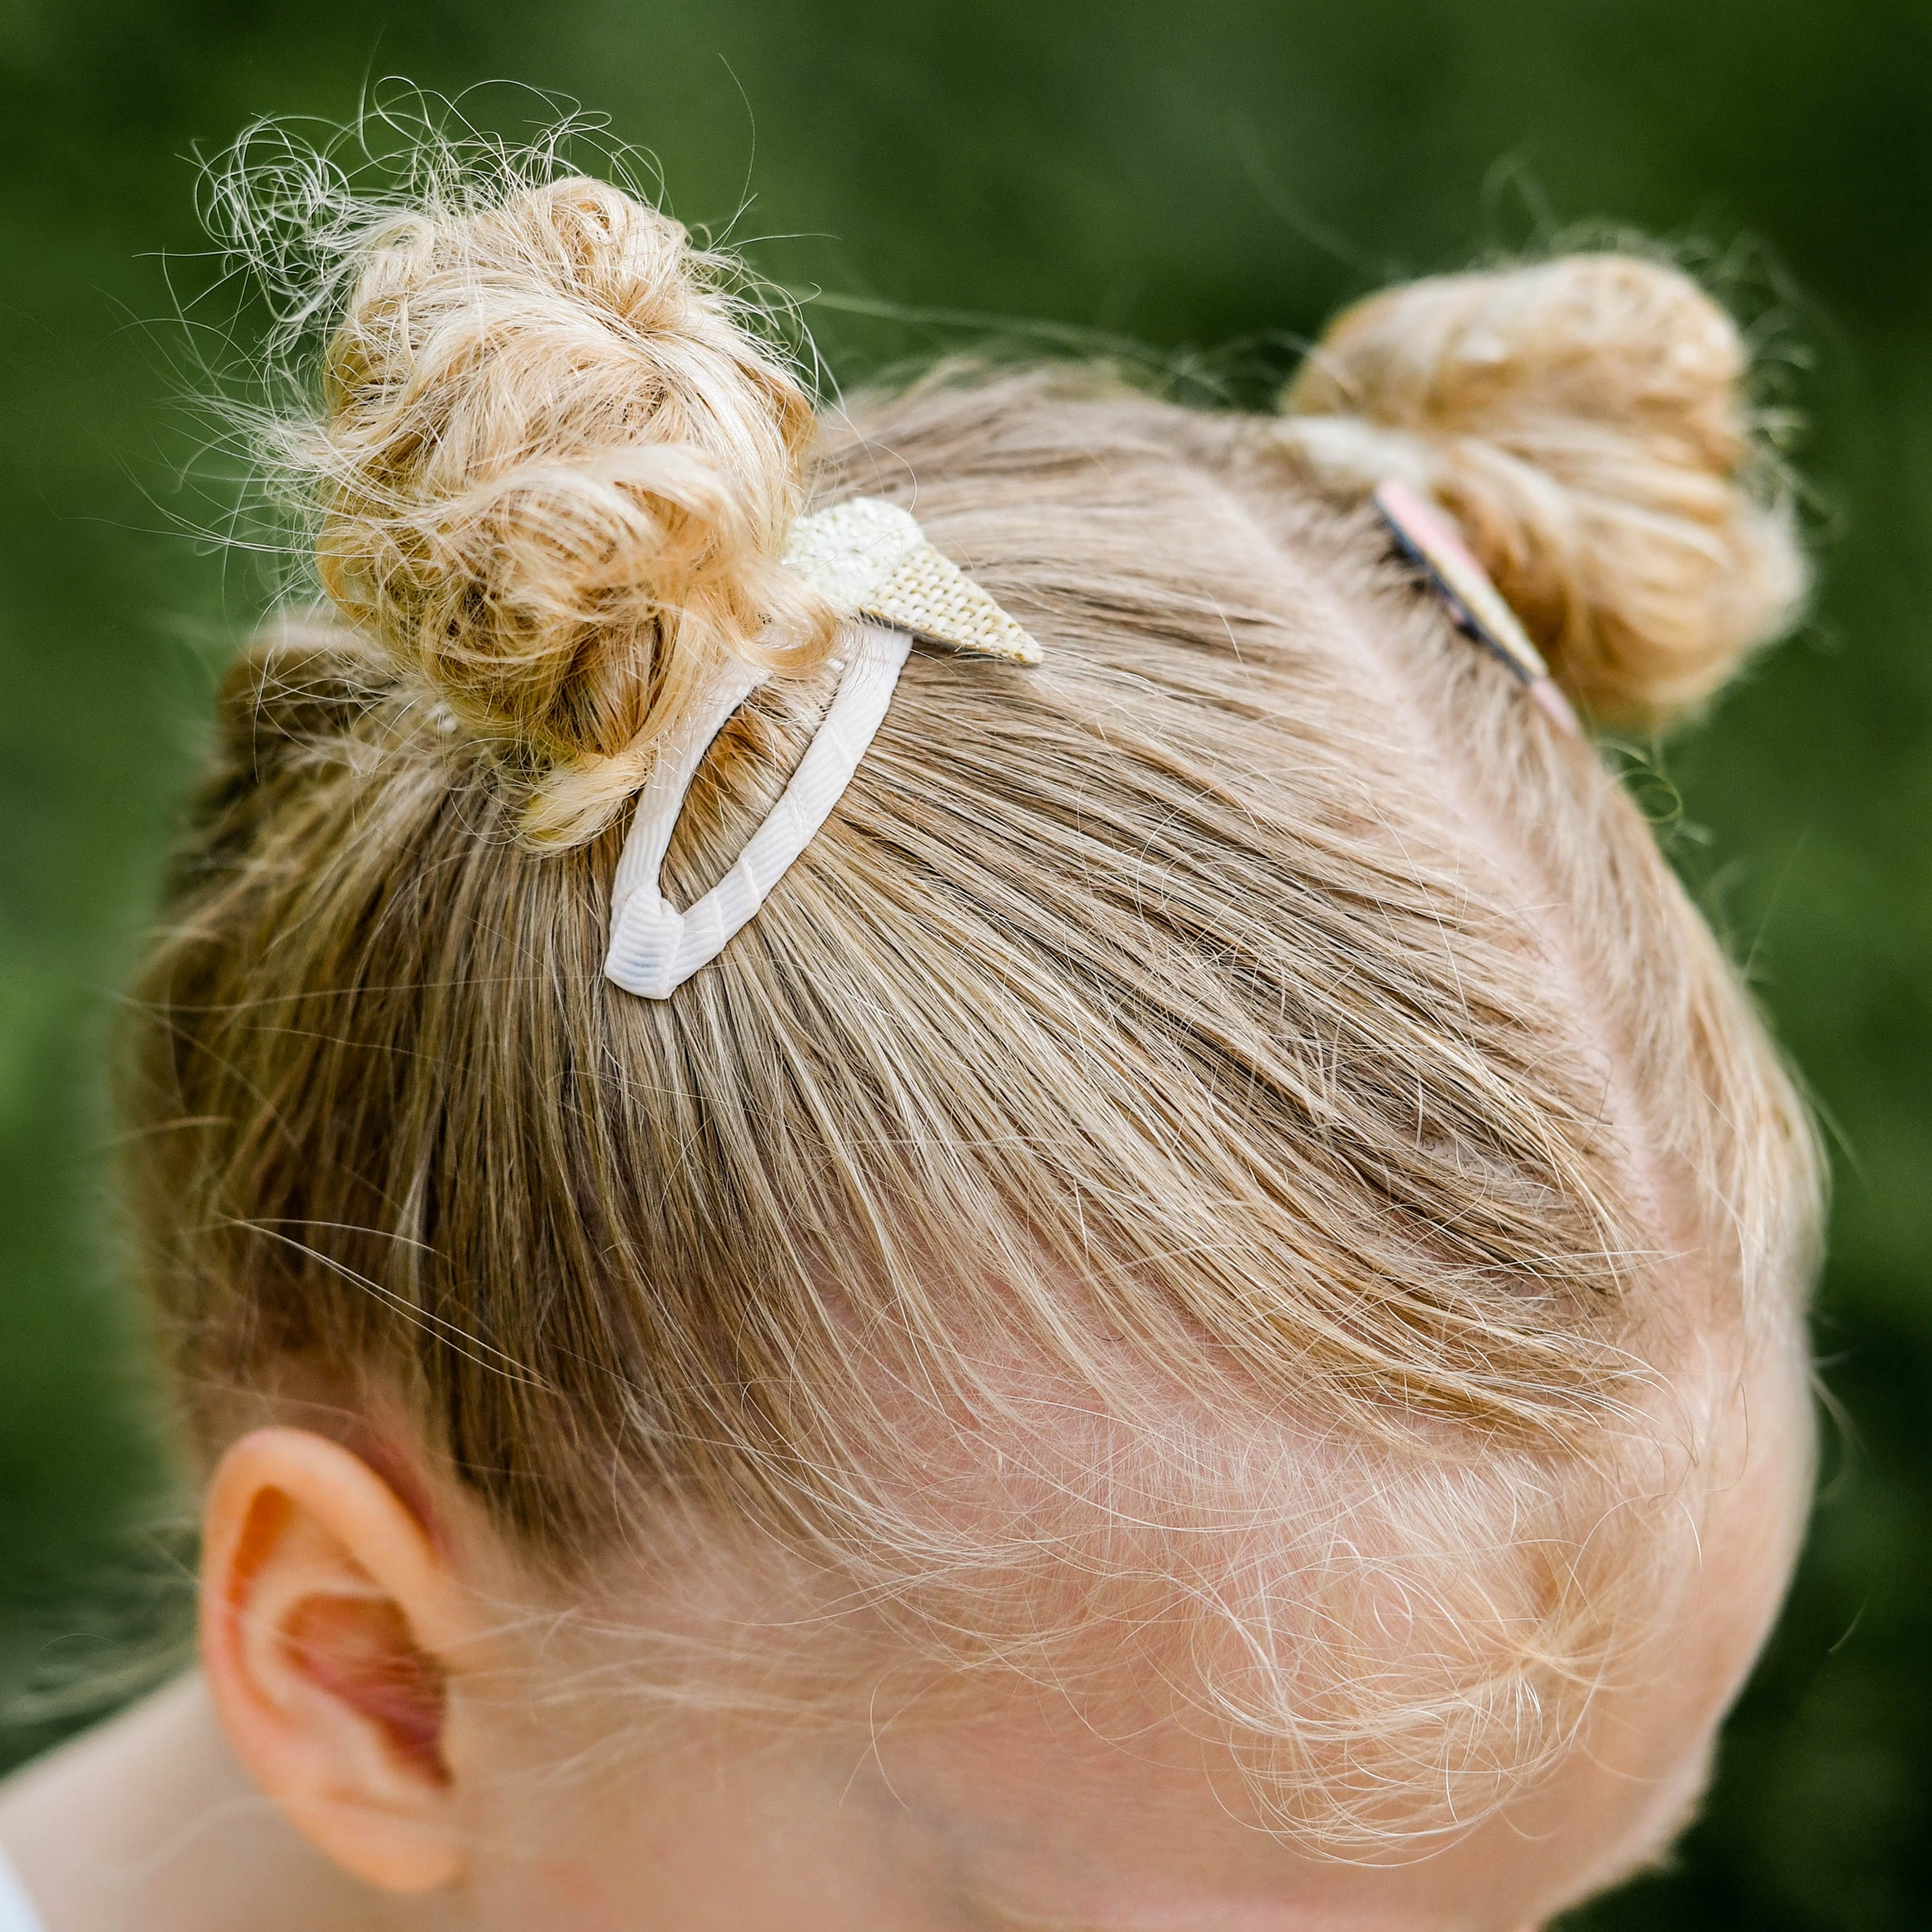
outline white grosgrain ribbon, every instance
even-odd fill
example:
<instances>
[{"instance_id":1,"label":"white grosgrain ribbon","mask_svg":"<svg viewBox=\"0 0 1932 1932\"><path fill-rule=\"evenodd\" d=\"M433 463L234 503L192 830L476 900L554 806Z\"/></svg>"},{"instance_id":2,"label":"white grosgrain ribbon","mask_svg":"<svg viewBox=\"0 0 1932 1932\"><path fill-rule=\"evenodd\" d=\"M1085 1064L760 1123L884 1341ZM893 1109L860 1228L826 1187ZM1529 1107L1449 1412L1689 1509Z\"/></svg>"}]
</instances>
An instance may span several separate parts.
<instances>
[{"instance_id":1,"label":"white grosgrain ribbon","mask_svg":"<svg viewBox=\"0 0 1932 1932\"><path fill-rule=\"evenodd\" d=\"M1021 663L1038 663L1039 646L980 588L930 545L909 513L877 499L857 498L799 521L782 560L848 616L870 620L848 636L840 682L824 718L780 799L722 879L683 912L663 896L661 869L689 787L710 746L735 712L770 675L747 665L732 667L687 734L663 749L642 792L612 885L612 931L604 972L621 989L646 998L664 999L719 953L750 920L838 803L883 720L914 637Z\"/></svg>"}]
</instances>

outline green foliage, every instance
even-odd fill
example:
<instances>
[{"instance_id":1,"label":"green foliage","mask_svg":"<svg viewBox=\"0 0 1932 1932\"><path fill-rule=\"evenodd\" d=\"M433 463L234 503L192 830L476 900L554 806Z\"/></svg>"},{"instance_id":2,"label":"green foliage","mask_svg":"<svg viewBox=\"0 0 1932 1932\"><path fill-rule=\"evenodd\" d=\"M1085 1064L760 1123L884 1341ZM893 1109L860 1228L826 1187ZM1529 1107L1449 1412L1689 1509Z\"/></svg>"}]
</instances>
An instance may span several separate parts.
<instances>
[{"instance_id":1,"label":"green foliage","mask_svg":"<svg viewBox=\"0 0 1932 1932\"><path fill-rule=\"evenodd\" d=\"M1638 227L1702 253L1790 362L1825 568L1818 618L1642 782L1672 803L1672 849L1741 953L1831 1121L1840 1158L1834 1248L1818 1321L1827 1380L1847 1413L1793 1605L1732 1729L1711 1806L1675 1868L1588 1913L1591 1926L1900 1929L1926 1922L1932 1876L1932 1464L1923 1420L1932 1410L1932 1114L1923 1097L1932 1028L1932 364L1924 353L1932 274L1932 11L1910 0L419 0L392 9L372 0L6 0L0 25L0 1695L91 1670L114 1653L130 1579L167 1572L147 1534L172 1507L105 1199L102 1036L133 948L214 670L262 594L249 560L194 535L220 523L228 495L179 481L196 433L169 406L186 365L227 361L234 304L176 299L206 290L191 163L260 114L353 114L371 76L398 70L447 93L501 76L586 101L656 155L677 212L746 242L760 270L795 292L838 375L1041 323L1143 341L1193 374L1247 394L1283 368L1335 304L1385 278L1552 241L1584 220ZM464 102L479 125L524 134L551 110L530 93L497 86ZM64 1721L55 1714L10 1733L16 1757Z\"/></svg>"}]
</instances>

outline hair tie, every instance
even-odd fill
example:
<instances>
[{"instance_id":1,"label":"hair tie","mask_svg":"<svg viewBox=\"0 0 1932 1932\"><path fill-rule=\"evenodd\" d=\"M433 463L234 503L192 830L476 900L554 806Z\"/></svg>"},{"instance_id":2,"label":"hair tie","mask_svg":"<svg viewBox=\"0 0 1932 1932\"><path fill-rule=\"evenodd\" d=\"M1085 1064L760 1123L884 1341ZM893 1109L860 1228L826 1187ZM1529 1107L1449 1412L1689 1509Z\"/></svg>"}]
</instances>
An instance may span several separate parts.
<instances>
[{"instance_id":1,"label":"hair tie","mask_svg":"<svg viewBox=\"0 0 1932 1932\"><path fill-rule=\"evenodd\" d=\"M910 514L879 498L857 498L798 521L782 560L848 618L865 621L842 660L836 691L785 791L723 878L685 911L665 899L659 879L669 844L699 765L724 724L770 674L734 664L687 733L661 749L639 799L612 886L613 926L604 972L620 989L645 997L663 1000L715 957L750 920L836 807L881 725L914 639L1023 665L1040 662L1038 643L953 563L932 547Z\"/></svg>"}]
</instances>

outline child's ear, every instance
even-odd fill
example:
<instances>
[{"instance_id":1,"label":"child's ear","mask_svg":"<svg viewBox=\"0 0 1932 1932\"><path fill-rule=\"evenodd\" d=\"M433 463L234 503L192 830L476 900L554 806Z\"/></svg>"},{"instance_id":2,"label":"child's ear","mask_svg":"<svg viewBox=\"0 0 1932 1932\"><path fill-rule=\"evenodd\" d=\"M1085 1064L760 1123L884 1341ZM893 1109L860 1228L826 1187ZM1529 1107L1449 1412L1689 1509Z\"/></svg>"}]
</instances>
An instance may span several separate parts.
<instances>
[{"instance_id":1,"label":"child's ear","mask_svg":"<svg viewBox=\"0 0 1932 1932\"><path fill-rule=\"evenodd\" d=\"M452 1762L449 1703L469 1625L461 1592L424 1525L377 1472L349 1450L307 1430L276 1427L246 1435L225 1452L210 1488L204 1531L201 1646L212 1697L229 1741L262 1788L310 1840L355 1876L385 1890L415 1894L450 1885L463 1876L466 1856L459 1821L460 1766Z\"/></svg>"}]
</instances>

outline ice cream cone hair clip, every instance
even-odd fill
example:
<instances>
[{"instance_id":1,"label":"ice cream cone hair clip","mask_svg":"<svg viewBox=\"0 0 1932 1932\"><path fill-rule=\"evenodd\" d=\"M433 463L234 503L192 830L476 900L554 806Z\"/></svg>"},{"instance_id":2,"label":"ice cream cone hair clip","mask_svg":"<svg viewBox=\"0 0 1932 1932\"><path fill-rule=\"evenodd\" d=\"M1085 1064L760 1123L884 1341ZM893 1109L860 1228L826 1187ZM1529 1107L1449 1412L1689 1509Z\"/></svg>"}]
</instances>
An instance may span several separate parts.
<instances>
[{"instance_id":1,"label":"ice cream cone hair clip","mask_svg":"<svg viewBox=\"0 0 1932 1932\"><path fill-rule=\"evenodd\" d=\"M781 560L840 609L961 651L1030 665L1041 662L1038 644L957 566L927 542L917 521L905 510L878 497L855 498L799 520Z\"/></svg>"},{"instance_id":2,"label":"ice cream cone hair clip","mask_svg":"<svg viewBox=\"0 0 1932 1932\"><path fill-rule=\"evenodd\" d=\"M1040 646L993 599L931 544L910 514L878 498L857 498L799 520L782 560L847 617L866 621L849 638L836 693L784 793L722 879L683 912L663 898L659 874L696 770L722 726L770 674L748 667L733 668L688 733L662 752L641 795L613 881L612 930L604 972L618 988L646 998L663 999L715 957L749 921L837 804L881 723L914 639L1026 666L1040 662Z\"/></svg>"},{"instance_id":3,"label":"ice cream cone hair clip","mask_svg":"<svg viewBox=\"0 0 1932 1932\"><path fill-rule=\"evenodd\" d=\"M1567 733L1581 733L1575 713L1549 671L1547 664L1516 616L1447 516L1405 482L1391 477L1377 487L1373 498L1404 554L1416 565L1445 605L1457 626L1501 660L1523 684L1530 697Z\"/></svg>"}]
</instances>

